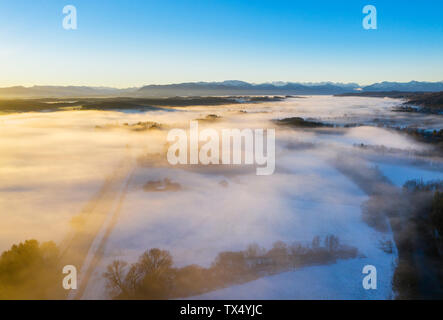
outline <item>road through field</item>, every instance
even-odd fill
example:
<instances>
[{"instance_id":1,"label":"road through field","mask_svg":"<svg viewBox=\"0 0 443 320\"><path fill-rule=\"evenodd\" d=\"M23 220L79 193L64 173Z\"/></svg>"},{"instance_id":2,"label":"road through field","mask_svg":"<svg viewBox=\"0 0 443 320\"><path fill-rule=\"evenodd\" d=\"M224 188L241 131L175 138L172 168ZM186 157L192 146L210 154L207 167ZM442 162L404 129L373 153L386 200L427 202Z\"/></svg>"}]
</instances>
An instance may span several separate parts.
<instances>
[{"instance_id":1,"label":"road through field","mask_svg":"<svg viewBox=\"0 0 443 320\"><path fill-rule=\"evenodd\" d=\"M135 167L134 161L129 156L119 163L117 168L105 181L104 185L94 197L87 203L82 211L71 220L72 231L61 243L61 253L60 258L62 266L69 265L75 266L78 272L78 286L77 290L72 290L67 296L68 299L80 299L87 285L89 277L99 262L103 254L106 242L113 228L117 222L121 206L124 201Z\"/></svg>"}]
</instances>

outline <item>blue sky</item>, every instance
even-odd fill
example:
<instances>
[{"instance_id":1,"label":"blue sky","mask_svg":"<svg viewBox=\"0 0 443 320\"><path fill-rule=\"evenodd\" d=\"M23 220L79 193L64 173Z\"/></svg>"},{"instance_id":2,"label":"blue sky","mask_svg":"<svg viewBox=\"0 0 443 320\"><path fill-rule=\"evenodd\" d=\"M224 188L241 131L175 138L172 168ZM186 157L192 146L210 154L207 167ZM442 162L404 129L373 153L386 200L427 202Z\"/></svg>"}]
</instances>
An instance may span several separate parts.
<instances>
[{"instance_id":1,"label":"blue sky","mask_svg":"<svg viewBox=\"0 0 443 320\"><path fill-rule=\"evenodd\" d=\"M96 85L126 87L155 83L159 84L194 81L216 81L235 79L253 82L283 81L306 82L327 81L369 83L381 81L443 81L443 0L404 1L388 0L311 1L197 0L187 1L111 0L107 1L91 0L1 0L0 5L0 86L25 85ZM62 28L63 7L69 3L77 7L78 29L67 31ZM363 7L370 4L377 8L378 30L366 30L362 28Z\"/></svg>"}]
</instances>

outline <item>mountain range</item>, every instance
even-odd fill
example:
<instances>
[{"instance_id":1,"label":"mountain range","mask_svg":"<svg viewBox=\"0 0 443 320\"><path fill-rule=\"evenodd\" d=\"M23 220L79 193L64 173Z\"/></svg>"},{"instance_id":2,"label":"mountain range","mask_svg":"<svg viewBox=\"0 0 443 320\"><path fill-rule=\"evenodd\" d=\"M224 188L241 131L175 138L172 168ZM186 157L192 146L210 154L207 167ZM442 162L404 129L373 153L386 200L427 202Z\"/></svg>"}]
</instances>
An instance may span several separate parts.
<instances>
[{"instance_id":1,"label":"mountain range","mask_svg":"<svg viewBox=\"0 0 443 320\"><path fill-rule=\"evenodd\" d=\"M361 86L356 83L335 83L331 82L309 83L277 82L256 84L235 80L229 80L221 82L195 82L161 85L149 85L141 87L122 89L106 87L71 86L40 86L26 87L20 86L0 88L0 98L53 98L86 97L154 97L189 96L211 96L234 95L325 95L340 94L354 92L387 92L391 91L408 92L436 92L443 91L443 82L423 82L413 81L405 83L395 82L384 82L376 83L366 86Z\"/></svg>"}]
</instances>

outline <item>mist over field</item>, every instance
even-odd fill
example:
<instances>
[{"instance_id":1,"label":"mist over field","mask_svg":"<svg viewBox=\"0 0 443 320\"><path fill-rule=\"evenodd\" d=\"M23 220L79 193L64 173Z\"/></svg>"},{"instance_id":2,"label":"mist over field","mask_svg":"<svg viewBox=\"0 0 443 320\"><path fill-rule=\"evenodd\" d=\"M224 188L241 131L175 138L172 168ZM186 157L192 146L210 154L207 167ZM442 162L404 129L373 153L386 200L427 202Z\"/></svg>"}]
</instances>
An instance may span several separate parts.
<instances>
[{"instance_id":1,"label":"mist over field","mask_svg":"<svg viewBox=\"0 0 443 320\"><path fill-rule=\"evenodd\" d=\"M79 267L80 289L70 298L93 299L111 299L103 275L107 266L117 258L133 264L146 249L157 248L170 251L176 268L194 264L208 268L220 252L245 250L252 242L269 250L276 241L309 245L315 237L337 236L343 245L356 247L358 256L329 264L304 267L206 293L201 298L252 299L390 299L396 296L392 283L398 255L395 245L391 251L383 250L381 243L395 241L391 228L378 229L363 219L362 206L370 197L368 183L357 177L365 176L370 182L385 177L385 182L400 188L406 180L417 179L431 180L443 178L442 160L435 146L419 141L399 130L406 127L432 130L443 127L443 115L407 114L392 111L401 101L393 99L352 97L306 96L277 101L213 106L172 107L167 110L143 111L106 111L84 110L20 113L0 115L0 252L24 240L54 241L63 253L63 261ZM172 166L166 160L168 130L175 128L189 130L190 120L199 120L199 127L220 130L228 128L272 128L276 130L275 174L268 176L257 176L251 166L184 165ZM365 291L361 285L361 269L368 264L377 266L379 286L377 291ZM316 128L281 126L277 120L300 117L307 121L317 121L328 125Z\"/></svg>"}]
</instances>

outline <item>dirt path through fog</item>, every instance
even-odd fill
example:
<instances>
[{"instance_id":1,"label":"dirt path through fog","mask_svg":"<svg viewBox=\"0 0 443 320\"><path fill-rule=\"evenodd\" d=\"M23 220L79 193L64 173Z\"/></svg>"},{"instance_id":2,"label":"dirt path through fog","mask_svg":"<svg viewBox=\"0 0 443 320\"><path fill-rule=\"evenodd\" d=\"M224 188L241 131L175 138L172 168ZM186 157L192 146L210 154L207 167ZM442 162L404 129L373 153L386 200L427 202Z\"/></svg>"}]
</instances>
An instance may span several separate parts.
<instances>
[{"instance_id":1,"label":"dirt path through fog","mask_svg":"<svg viewBox=\"0 0 443 320\"><path fill-rule=\"evenodd\" d=\"M97 193L85 206L81 212L72 219L71 224L72 230L60 244L61 251L60 258L62 266L68 265L72 265L76 267L78 275L78 289L72 291L68 294L68 298L80 298L86 288L90 276L102 257L106 242L116 223L135 168L132 158L128 157L122 160L115 171L107 177L102 188Z\"/></svg>"}]
</instances>

